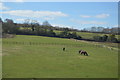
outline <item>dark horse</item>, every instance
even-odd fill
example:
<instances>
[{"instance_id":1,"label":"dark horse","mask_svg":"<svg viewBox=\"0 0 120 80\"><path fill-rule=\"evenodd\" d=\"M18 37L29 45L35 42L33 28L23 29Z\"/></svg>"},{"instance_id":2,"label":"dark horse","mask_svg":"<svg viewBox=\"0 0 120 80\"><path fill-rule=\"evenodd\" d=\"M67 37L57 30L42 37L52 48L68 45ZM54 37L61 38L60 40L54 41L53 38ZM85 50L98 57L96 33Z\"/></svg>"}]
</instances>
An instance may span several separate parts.
<instances>
[{"instance_id":1,"label":"dark horse","mask_svg":"<svg viewBox=\"0 0 120 80\"><path fill-rule=\"evenodd\" d=\"M65 51L65 48L63 48L63 51Z\"/></svg>"},{"instance_id":2,"label":"dark horse","mask_svg":"<svg viewBox=\"0 0 120 80\"><path fill-rule=\"evenodd\" d=\"M88 53L86 51L80 50L79 49L79 54L83 55L81 54L83 54L87 56L88 56Z\"/></svg>"}]
</instances>

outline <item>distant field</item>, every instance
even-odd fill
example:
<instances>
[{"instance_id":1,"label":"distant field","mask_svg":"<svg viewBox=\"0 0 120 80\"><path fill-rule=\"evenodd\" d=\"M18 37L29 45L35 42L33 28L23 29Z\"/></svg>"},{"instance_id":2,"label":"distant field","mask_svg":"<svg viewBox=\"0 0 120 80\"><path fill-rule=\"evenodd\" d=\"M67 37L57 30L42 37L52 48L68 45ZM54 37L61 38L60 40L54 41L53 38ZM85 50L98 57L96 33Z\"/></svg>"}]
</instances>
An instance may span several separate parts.
<instances>
[{"instance_id":1,"label":"distant field","mask_svg":"<svg viewBox=\"0 0 120 80\"><path fill-rule=\"evenodd\" d=\"M94 33L84 32L78 32L76 33L82 37L82 38L87 39L93 39L93 36L99 36L108 35L109 37L109 34ZM61 32L63 31L54 30L54 31L57 35L61 33L59 32ZM116 37L120 42L120 35L116 35ZM22 29L26 29L24 28L19 28ZM29 29L31 28L26 28Z\"/></svg>"},{"instance_id":2,"label":"distant field","mask_svg":"<svg viewBox=\"0 0 120 80\"><path fill-rule=\"evenodd\" d=\"M115 46L112 47L111 45L109 46L110 43L105 44L103 43L85 42L87 41L78 41L71 39L54 38L48 37L36 36L18 35L14 38L4 38L3 41L3 46L2 51L3 49L3 56L2 54L3 60L3 66L2 64L3 70L3 78L117 78L118 76L118 47L117 49L116 44L114 44ZM78 54L78 52L80 49L85 50L88 52L89 56L85 56ZM66 51L62 51L63 46L64 47L66 48Z\"/></svg>"},{"instance_id":3,"label":"distant field","mask_svg":"<svg viewBox=\"0 0 120 80\"><path fill-rule=\"evenodd\" d=\"M84 32L78 32L76 33L82 37L82 38L87 39L93 39L93 36L99 36L108 35L109 37L109 34L94 33ZM120 35L115 35L117 36L115 37L119 39L120 38ZM54 31L58 34L62 31ZM120 40L119 40L119 41L120 41Z\"/></svg>"},{"instance_id":4,"label":"distant field","mask_svg":"<svg viewBox=\"0 0 120 80\"><path fill-rule=\"evenodd\" d=\"M83 38L88 39L93 39L93 36L99 36L108 35L109 37L109 34L104 34L98 33L94 33L82 32L77 32L77 34L82 36ZM120 35L116 35L116 38L120 37Z\"/></svg>"}]
</instances>

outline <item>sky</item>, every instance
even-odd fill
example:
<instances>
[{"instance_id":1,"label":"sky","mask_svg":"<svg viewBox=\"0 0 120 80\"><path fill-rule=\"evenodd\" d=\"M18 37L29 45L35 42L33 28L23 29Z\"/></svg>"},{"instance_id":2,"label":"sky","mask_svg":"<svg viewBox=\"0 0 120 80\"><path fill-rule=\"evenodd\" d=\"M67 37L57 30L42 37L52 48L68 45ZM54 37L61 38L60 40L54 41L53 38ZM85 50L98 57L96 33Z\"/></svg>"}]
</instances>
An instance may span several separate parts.
<instances>
[{"instance_id":1,"label":"sky","mask_svg":"<svg viewBox=\"0 0 120 80\"><path fill-rule=\"evenodd\" d=\"M0 14L3 20L7 18L10 19L14 20L14 22L21 23L25 22L25 19L36 20L41 24L42 24L42 22L47 20L51 25L56 26L67 27L77 29L89 28L94 26L99 27L99 26L108 28L114 27L118 27L118 2L25 2L22 0L18 0L18 2L1 2L0 5Z\"/></svg>"}]
</instances>

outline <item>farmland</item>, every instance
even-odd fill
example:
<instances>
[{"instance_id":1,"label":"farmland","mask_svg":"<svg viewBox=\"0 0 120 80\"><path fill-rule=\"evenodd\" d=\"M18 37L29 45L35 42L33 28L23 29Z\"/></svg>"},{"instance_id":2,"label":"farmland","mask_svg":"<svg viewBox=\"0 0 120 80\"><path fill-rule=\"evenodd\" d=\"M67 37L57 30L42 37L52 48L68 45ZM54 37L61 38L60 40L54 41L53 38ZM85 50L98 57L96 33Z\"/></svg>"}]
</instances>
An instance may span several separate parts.
<instances>
[{"instance_id":1,"label":"farmland","mask_svg":"<svg viewBox=\"0 0 120 80\"><path fill-rule=\"evenodd\" d=\"M109 36L109 34L101 33L96 33L84 32L77 32L77 35L81 36L83 39L93 39L93 36L101 36L105 35ZM54 30L54 31L57 35L61 33L59 32L61 32L63 31ZM120 41L119 39L120 35L116 35L116 38Z\"/></svg>"},{"instance_id":2,"label":"farmland","mask_svg":"<svg viewBox=\"0 0 120 80\"><path fill-rule=\"evenodd\" d=\"M118 76L118 51L117 44L113 43L114 46L110 45L112 43L99 43L83 41L80 41L72 39L53 38L51 37L34 36L20 35L16 35L16 37L14 38L4 38L3 41L3 46L2 50L3 52L2 56L3 60L3 66L2 64L3 70L2 68L3 75L2 73L3 78L117 78ZM84 50L88 52L89 56L86 56L78 54L78 52L80 49ZM62 51L63 46L64 47L66 48L66 51Z\"/></svg>"}]
</instances>

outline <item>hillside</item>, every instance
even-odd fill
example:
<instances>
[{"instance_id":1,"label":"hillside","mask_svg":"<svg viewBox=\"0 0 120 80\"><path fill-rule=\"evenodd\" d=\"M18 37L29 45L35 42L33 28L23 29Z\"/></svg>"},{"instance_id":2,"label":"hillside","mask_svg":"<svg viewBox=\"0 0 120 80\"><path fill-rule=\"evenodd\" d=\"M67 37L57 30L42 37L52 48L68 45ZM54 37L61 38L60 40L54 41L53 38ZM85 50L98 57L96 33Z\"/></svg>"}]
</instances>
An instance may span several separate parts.
<instances>
[{"instance_id":1,"label":"hillside","mask_svg":"<svg viewBox=\"0 0 120 80\"><path fill-rule=\"evenodd\" d=\"M4 38L3 41L3 55L2 53L3 61L3 78L29 78L59 78L106 78L117 78L118 70L118 49L113 47L112 48L107 45L100 44L98 43L94 43L83 41L79 41L72 39L53 38L49 37L36 36L18 35L16 37L12 38ZM78 52L80 49L84 50L88 52L89 56L86 56L78 54ZM62 49L64 46L66 49L64 52Z\"/></svg>"},{"instance_id":2,"label":"hillside","mask_svg":"<svg viewBox=\"0 0 120 80\"><path fill-rule=\"evenodd\" d=\"M86 32L82 32L78 31L80 32L77 31L76 30L77 35L78 35L82 37L84 39L89 39L93 40L94 35L95 36L99 36L108 35L109 36L111 34L100 33L96 33ZM63 31L54 30L54 31L57 35L61 33L59 32L61 32ZM118 40L119 42L120 40L120 35L115 35L115 36ZM75 32L75 31L71 31L71 32Z\"/></svg>"}]
</instances>

